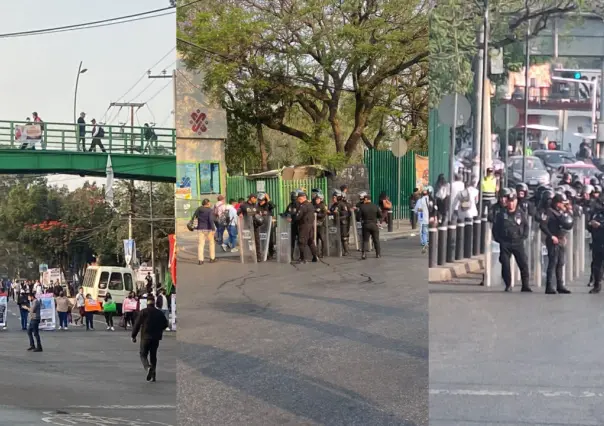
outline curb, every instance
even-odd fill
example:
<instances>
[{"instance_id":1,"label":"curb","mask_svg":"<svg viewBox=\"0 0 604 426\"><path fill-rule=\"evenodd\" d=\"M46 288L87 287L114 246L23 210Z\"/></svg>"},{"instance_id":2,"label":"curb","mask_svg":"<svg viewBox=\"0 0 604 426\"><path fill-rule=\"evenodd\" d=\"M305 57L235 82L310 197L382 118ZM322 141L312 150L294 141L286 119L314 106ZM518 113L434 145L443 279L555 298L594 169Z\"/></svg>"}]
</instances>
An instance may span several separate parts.
<instances>
[{"instance_id":1,"label":"curb","mask_svg":"<svg viewBox=\"0 0 604 426\"><path fill-rule=\"evenodd\" d=\"M481 272L484 270L485 264L483 256L474 258L462 260L429 269L429 275L428 279L429 283L447 282L455 278L460 278L468 274L473 273Z\"/></svg>"}]
</instances>

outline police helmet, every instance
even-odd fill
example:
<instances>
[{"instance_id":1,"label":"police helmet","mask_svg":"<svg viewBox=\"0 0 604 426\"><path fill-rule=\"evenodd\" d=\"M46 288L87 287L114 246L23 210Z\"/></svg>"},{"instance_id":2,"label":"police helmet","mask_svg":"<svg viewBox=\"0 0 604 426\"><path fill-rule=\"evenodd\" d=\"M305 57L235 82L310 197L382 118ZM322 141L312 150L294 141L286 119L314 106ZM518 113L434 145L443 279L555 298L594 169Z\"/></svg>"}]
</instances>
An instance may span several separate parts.
<instances>
[{"instance_id":1,"label":"police helmet","mask_svg":"<svg viewBox=\"0 0 604 426\"><path fill-rule=\"evenodd\" d=\"M528 193L529 189L527 184L521 182L516 185L516 189L515 187L517 193L524 192L524 196L528 195Z\"/></svg>"},{"instance_id":2,"label":"police helmet","mask_svg":"<svg viewBox=\"0 0 604 426\"><path fill-rule=\"evenodd\" d=\"M518 197L518 195L515 189L511 187L509 195L507 196L507 200L509 201L513 201L517 199Z\"/></svg>"},{"instance_id":3,"label":"police helmet","mask_svg":"<svg viewBox=\"0 0 604 426\"><path fill-rule=\"evenodd\" d=\"M267 196L268 195L264 192L259 192L257 195L257 197L258 201L262 201L266 200Z\"/></svg>"},{"instance_id":4,"label":"police helmet","mask_svg":"<svg viewBox=\"0 0 604 426\"><path fill-rule=\"evenodd\" d=\"M600 184L599 183L599 179L597 177L593 177L591 178L590 179L589 184L593 186L594 185Z\"/></svg>"},{"instance_id":5,"label":"police helmet","mask_svg":"<svg viewBox=\"0 0 604 426\"><path fill-rule=\"evenodd\" d=\"M295 201L295 200L297 196L296 191L292 191L290 194L290 199L292 202Z\"/></svg>"},{"instance_id":6,"label":"police helmet","mask_svg":"<svg viewBox=\"0 0 604 426\"><path fill-rule=\"evenodd\" d=\"M592 192L597 193L602 193L602 186L598 184L596 185L594 185L594 191Z\"/></svg>"},{"instance_id":7,"label":"police helmet","mask_svg":"<svg viewBox=\"0 0 604 426\"><path fill-rule=\"evenodd\" d=\"M359 193L359 196L360 200L364 200L368 196L367 192L363 191Z\"/></svg>"},{"instance_id":8,"label":"police helmet","mask_svg":"<svg viewBox=\"0 0 604 426\"><path fill-rule=\"evenodd\" d=\"M315 198L320 200L324 200L324 196L322 192L320 191L316 193L315 194Z\"/></svg>"},{"instance_id":9,"label":"police helmet","mask_svg":"<svg viewBox=\"0 0 604 426\"><path fill-rule=\"evenodd\" d=\"M570 199L572 198L576 198L577 194L577 191L572 187L567 187L565 191L566 196Z\"/></svg>"},{"instance_id":10,"label":"police helmet","mask_svg":"<svg viewBox=\"0 0 604 426\"><path fill-rule=\"evenodd\" d=\"M560 203L564 203L568 202L568 198L566 194L563 192L559 192L555 193L551 201L553 205Z\"/></svg>"},{"instance_id":11,"label":"police helmet","mask_svg":"<svg viewBox=\"0 0 604 426\"><path fill-rule=\"evenodd\" d=\"M572 186L575 190L580 191L581 191L583 187L583 182L579 179L581 178L574 178L576 179L572 182Z\"/></svg>"},{"instance_id":12,"label":"police helmet","mask_svg":"<svg viewBox=\"0 0 604 426\"><path fill-rule=\"evenodd\" d=\"M512 192L512 189L505 187L507 188L501 188L499 192L499 198L505 198L509 197Z\"/></svg>"},{"instance_id":13,"label":"police helmet","mask_svg":"<svg viewBox=\"0 0 604 426\"><path fill-rule=\"evenodd\" d=\"M333 197L342 198L343 196L343 194L341 190L340 190L337 189L333 191L332 194Z\"/></svg>"},{"instance_id":14,"label":"police helmet","mask_svg":"<svg viewBox=\"0 0 604 426\"><path fill-rule=\"evenodd\" d=\"M563 229L568 231L573 229L574 223L574 219L573 215L570 214L565 212L564 214L560 215L559 219L560 227Z\"/></svg>"},{"instance_id":15,"label":"police helmet","mask_svg":"<svg viewBox=\"0 0 604 426\"><path fill-rule=\"evenodd\" d=\"M432 186L430 185L426 186L423 190L429 194L433 194L434 190Z\"/></svg>"},{"instance_id":16,"label":"police helmet","mask_svg":"<svg viewBox=\"0 0 604 426\"><path fill-rule=\"evenodd\" d=\"M594 191L594 186L591 184L587 184L589 185L585 185L583 189L583 194L589 195L593 193Z\"/></svg>"},{"instance_id":17,"label":"police helmet","mask_svg":"<svg viewBox=\"0 0 604 426\"><path fill-rule=\"evenodd\" d=\"M542 207L549 205L555 194L552 190L546 190L542 192L540 199L540 203Z\"/></svg>"},{"instance_id":18,"label":"police helmet","mask_svg":"<svg viewBox=\"0 0 604 426\"><path fill-rule=\"evenodd\" d=\"M305 192L301 190L299 192L298 190L297 197L307 197L307 196L306 192Z\"/></svg>"},{"instance_id":19,"label":"police helmet","mask_svg":"<svg viewBox=\"0 0 604 426\"><path fill-rule=\"evenodd\" d=\"M562 176L562 182L566 183L570 183L572 180L572 175L568 172L564 172Z\"/></svg>"}]
</instances>

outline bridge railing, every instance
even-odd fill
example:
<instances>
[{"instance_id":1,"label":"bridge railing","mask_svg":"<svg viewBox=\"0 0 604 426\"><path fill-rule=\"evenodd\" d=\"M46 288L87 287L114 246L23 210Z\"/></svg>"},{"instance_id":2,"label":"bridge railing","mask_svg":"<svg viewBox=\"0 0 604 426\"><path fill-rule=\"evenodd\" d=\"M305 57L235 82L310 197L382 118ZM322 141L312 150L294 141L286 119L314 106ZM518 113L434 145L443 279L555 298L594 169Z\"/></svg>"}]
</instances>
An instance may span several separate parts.
<instances>
[{"instance_id":1,"label":"bridge railing","mask_svg":"<svg viewBox=\"0 0 604 426\"><path fill-rule=\"evenodd\" d=\"M79 124L44 122L42 125L23 121L0 121L0 149L31 149L76 152L74 151L83 151ZM149 132L148 128L140 127L103 125L104 136L100 139L107 153L142 155L159 155L174 156L176 149L176 133L174 128L150 128L154 132ZM90 148L92 143L92 125L87 123L84 127L84 145L87 152ZM95 151L99 152L101 148L97 146Z\"/></svg>"}]
</instances>

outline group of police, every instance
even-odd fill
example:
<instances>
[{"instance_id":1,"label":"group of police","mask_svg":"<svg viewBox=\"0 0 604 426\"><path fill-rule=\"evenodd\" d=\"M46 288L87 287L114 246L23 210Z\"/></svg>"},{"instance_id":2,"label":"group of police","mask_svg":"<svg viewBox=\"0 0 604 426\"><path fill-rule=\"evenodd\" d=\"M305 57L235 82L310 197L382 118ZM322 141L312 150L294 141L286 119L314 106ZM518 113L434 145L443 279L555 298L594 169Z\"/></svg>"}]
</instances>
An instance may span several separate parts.
<instances>
[{"instance_id":1,"label":"group of police","mask_svg":"<svg viewBox=\"0 0 604 426\"><path fill-rule=\"evenodd\" d=\"M546 276L545 294L571 294L564 282L564 264L567 250L573 250L568 245L568 237L581 215L585 215L586 228L592 235L592 252L591 275L589 285L593 282L592 294L600 293L604 259L604 195L602 191L603 176L591 178L587 185L580 177L565 173L557 186L544 185L537 188L533 195L529 197L529 187L522 182L514 188L501 188L494 203L486 203L489 208L488 219L492 224L493 239L500 245L500 259L505 291L511 291L511 273L510 260L513 255L519 268L522 283L521 292L531 292L529 285L529 267L524 243L530 234L529 218L538 223L547 251L548 262Z\"/></svg>"},{"instance_id":2,"label":"group of police","mask_svg":"<svg viewBox=\"0 0 604 426\"><path fill-rule=\"evenodd\" d=\"M298 189L290 193L290 202L281 216L289 223L291 247L290 248L291 260L300 263L306 263L306 255L308 249L312 256L311 262L318 262L318 258L326 257L328 217L334 217L339 227L341 251L342 256L350 255L349 245L350 235L353 218L360 221L362 228L362 259L366 259L366 254L369 249L370 237L376 252L376 257L381 257L378 222L381 217L381 213L379 207L371 202L370 196L365 192L360 193L358 203L354 206L349 202L347 194L348 188L344 184L339 190L332 191L332 203L328 206L325 202L325 197L320 189L312 189L310 200L305 189ZM271 202L268 193L250 194L246 202L240 205L238 214L249 219L254 229L254 233L257 261L261 263L264 259L260 249L260 230L267 220L275 222L275 205ZM275 232L270 232L267 260L275 257ZM294 259L296 244L299 252L299 259Z\"/></svg>"}]
</instances>

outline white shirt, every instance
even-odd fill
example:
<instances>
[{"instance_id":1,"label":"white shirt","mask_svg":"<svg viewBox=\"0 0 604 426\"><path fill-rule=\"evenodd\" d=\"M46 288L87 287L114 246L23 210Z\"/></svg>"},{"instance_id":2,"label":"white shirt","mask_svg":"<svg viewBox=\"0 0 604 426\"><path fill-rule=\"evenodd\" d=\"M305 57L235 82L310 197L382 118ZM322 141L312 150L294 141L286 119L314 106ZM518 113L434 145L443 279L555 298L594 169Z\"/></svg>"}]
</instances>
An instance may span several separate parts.
<instances>
[{"instance_id":1,"label":"white shirt","mask_svg":"<svg viewBox=\"0 0 604 426\"><path fill-rule=\"evenodd\" d=\"M422 225L429 225L429 208L428 204L429 200L428 196L424 196L417 201L415 208L415 212L418 216L418 223Z\"/></svg>"},{"instance_id":2,"label":"white shirt","mask_svg":"<svg viewBox=\"0 0 604 426\"><path fill-rule=\"evenodd\" d=\"M466 211L459 210L458 215L460 219L472 218L478 215L477 205L479 194L479 192L477 188L473 186L470 186L467 188L471 205L470 209ZM458 198L458 204L460 200L461 193L460 191Z\"/></svg>"},{"instance_id":3,"label":"white shirt","mask_svg":"<svg viewBox=\"0 0 604 426\"><path fill-rule=\"evenodd\" d=\"M458 195L465 189L465 185L463 182L459 181L454 181L451 186L452 211L457 211L459 207L459 202Z\"/></svg>"},{"instance_id":4,"label":"white shirt","mask_svg":"<svg viewBox=\"0 0 604 426\"><path fill-rule=\"evenodd\" d=\"M229 225L236 225L237 223L237 211L233 205L232 204L228 204L225 208L228 210L229 214L230 221Z\"/></svg>"}]
</instances>

